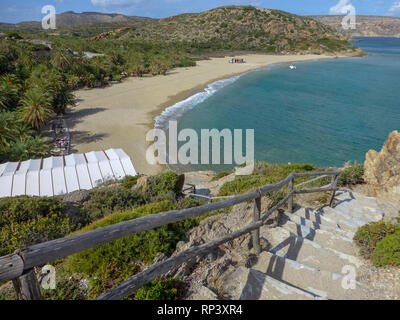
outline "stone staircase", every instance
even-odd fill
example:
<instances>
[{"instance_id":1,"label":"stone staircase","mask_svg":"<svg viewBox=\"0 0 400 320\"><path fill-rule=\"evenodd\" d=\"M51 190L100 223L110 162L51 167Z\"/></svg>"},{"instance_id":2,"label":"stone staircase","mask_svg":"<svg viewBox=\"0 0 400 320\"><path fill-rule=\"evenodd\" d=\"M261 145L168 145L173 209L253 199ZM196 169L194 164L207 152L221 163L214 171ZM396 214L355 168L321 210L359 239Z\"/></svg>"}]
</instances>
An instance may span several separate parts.
<instances>
[{"instance_id":1,"label":"stone staircase","mask_svg":"<svg viewBox=\"0 0 400 320\"><path fill-rule=\"evenodd\" d=\"M382 220L384 215L380 205L375 198L368 197L348 191L338 191L336 198L336 208L324 207L316 211L302 207L293 213L285 212L281 217L278 227L274 228L263 226L260 231L261 238L267 245L261 253L249 267L232 268L231 272L225 273L221 283L226 283L223 291L228 293L232 299L268 300L275 299L283 300L304 299L367 299L365 286L357 281L357 271L363 264L363 260L359 257L357 245L352 240L358 228L370 222ZM349 277L354 270L354 278Z\"/></svg>"}]
</instances>

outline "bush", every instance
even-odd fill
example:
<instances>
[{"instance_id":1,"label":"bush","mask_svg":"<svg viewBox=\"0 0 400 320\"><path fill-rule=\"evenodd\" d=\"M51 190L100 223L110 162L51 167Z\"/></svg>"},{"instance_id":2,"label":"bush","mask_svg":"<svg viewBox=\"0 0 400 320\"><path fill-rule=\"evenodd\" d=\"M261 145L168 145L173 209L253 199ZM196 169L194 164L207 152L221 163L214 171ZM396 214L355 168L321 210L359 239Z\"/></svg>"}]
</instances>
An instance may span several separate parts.
<instances>
[{"instance_id":1,"label":"bush","mask_svg":"<svg viewBox=\"0 0 400 320\"><path fill-rule=\"evenodd\" d=\"M141 177L138 175L134 176L125 176L120 182L125 189L129 189L130 190L133 186L137 184L137 180Z\"/></svg>"},{"instance_id":2,"label":"bush","mask_svg":"<svg viewBox=\"0 0 400 320\"><path fill-rule=\"evenodd\" d=\"M375 266L394 265L400 265L400 231L397 231L396 233L388 235L380 241L378 242L375 250L372 256L372 261Z\"/></svg>"},{"instance_id":3,"label":"bush","mask_svg":"<svg viewBox=\"0 0 400 320\"><path fill-rule=\"evenodd\" d=\"M344 186L360 184L364 183L363 174L364 176L364 168L363 164L355 164L354 166L348 167L341 171L338 182L339 187L340 186Z\"/></svg>"},{"instance_id":4,"label":"bush","mask_svg":"<svg viewBox=\"0 0 400 320\"><path fill-rule=\"evenodd\" d=\"M85 300L85 292L81 288L80 280L70 277L70 279L57 279L56 288L47 290L42 289L41 291L42 295L45 300Z\"/></svg>"},{"instance_id":5,"label":"bush","mask_svg":"<svg viewBox=\"0 0 400 320\"><path fill-rule=\"evenodd\" d=\"M135 295L137 300L173 300L176 296L178 291L177 287L179 286L179 282L177 279L169 278L165 280L157 279L139 289Z\"/></svg>"},{"instance_id":6,"label":"bush","mask_svg":"<svg viewBox=\"0 0 400 320\"><path fill-rule=\"evenodd\" d=\"M400 231L400 226L394 225L389 222L379 221L381 222L376 222L367 224L360 228L356 233L354 237L354 241L361 247L360 251L361 255L367 258L371 258L379 241L383 239L388 235L390 235Z\"/></svg>"},{"instance_id":7,"label":"bush","mask_svg":"<svg viewBox=\"0 0 400 320\"><path fill-rule=\"evenodd\" d=\"M107 187L107 186L92 190L90 199L84 208L92 222L116 211L122 211L135 208L149 203L167 200L176 201L182 194L181 190L182 185L178 175L174 172L170 171L158 175L149 177L147 182L147 186L145 190L139 189L131 189L133 185L137 183L139 176L131 177L125 177L121 182L122 186Z\"/></svg>"},{"instance_id":8,"label":"bush","mask_svg":"<svg viewBox=\"0 0 400 320\"><path fill-rule=\"evenodd\" d=\"M23 39L23 37L18 33L14 31L8 31L6 34L7 37L13 39L18 39L16 40Z\"/></svg>"},{"instance_id":9,"label":"bush","mask_svg":"<svg viewBox=\"0 0 400 320\"><path fill-rule=\"evenodd\" d=\"M256 162L253 175L236 177L234 181L225 183L220 190L219 196L226 196L243 193L268 184L274 184L286 178L291 172L306 172L318 170L318 168L309 164L290 164L286 165L280 164L271 164L263 162ZM300 183L308 178L300 178L295 180ZM319 183L323 183L320 180Z\"/></svg>"},{"instance_id":10,"label":"bush","mask_svg":"<svg viewBox=\"0 0 400 320\"><path fill-rule=\"evenodd\" d=\"M200 218L193 218L129 236L71 256L67 258L65 265L65 271L72 273L77 273L89 277L90 289L90 294L97 295L112 287L121 281L141 271L144 264L150 264L159 251L168 255L175 251L176 243L181 240L186 231L198 225ZM175 204L170 201L165 201L142 206L130 211L115 213L105 217L80 230L79 233L138 218L151 214L155 214L185 207L199 205L201 202L194 200L183 200Z\"/></svg>"},{"instance_id":11,"label":"bush","mask_svg":"<svg viewBox=\"0 0 400 320\"><path fill-rule=\"evenodd\" d=\"M148 197L140 190L129 190L123 187L102 187L104 188L94 189L91 193L91 197L87 204L84 207L85 212L87 213L91 221L94 221L112 213L115 211L121 211L134 208L146 204L148 201Z\"/></svg>"},{"instance_id":12,"label":"bush","mask_svg":"<svg viewBox=\"0 0 400 320\"><path fill-rule=\"evenodd\" d=\"M22 196L24 197L5 198L0 200L0 256L14 252L18 248L19 248L62 237L78 228L79 224L71 220L64 211L64 207L61 200L54 198L37 198Z\"/></svg>"},{"instance_id":13,"label":"bush","mask_svg":"<svg viewBox=\"0 0 400 320\"><path fill-rule=\"evenodd\" d=\"M179 177L174 171L169 171L164 173L154 176L148 178L148 184L146 192L149 196L158 199L168 197L172 194L173 196L178 197L182 195L182 185Z\"/></svg>"}]
</instances>

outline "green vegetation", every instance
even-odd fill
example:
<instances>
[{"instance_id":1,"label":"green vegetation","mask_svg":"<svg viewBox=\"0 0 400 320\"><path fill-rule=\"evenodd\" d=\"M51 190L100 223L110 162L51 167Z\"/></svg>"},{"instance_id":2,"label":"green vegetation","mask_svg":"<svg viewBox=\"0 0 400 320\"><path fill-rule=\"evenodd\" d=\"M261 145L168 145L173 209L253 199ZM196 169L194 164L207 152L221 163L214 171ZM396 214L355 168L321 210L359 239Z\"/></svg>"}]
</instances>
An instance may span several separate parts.
<instances>
[{"instance_id":1,"label":"green vegetation","mask_svg":"<svg viewBox=\"0 0 400 320\"><path fill-rule=\"evenodd\" d=\"M355 164L342 170L339 177L338 184L340 186L346 186L360 184L364 183L363 174L364 176L364 168L363 164Z\"/></svg>"},{"instance_id":2,"label":"green vegetation","mask_svg":"<svg viewBox=\"0 0 400 320\"><path fill-rule=\"evenodd\" d=\"M78 223L69 218L65 211L62 201L54 198L34 198L22 196L24 197L6 198L0 199L0 256L12 253L17 249L30 245L62 237L81 226Z\"/></svg>"},{"instance_id":3,"label":"green vegetation","mask_svg":"<svg viewBox=\"0 0 400 320\"><path fill-rule=\"evenodd\" d=\"M66 259L65 268L69 273L77 273L89 279L89 296L96 296L109 289L121 281L141 271L144 264L150 264L159 252L169 255L175 250L176 243L181 240L185 232L196 226L203 217L189 219L130 236L71 256ZM125 221L139 218L151 214L200 205L203 202L187 199L185 199L175 204L169 200L145 205L129 211L119 212L109 215L93 223L78 231L79 233L88 231Z\"/></svg>"},{"instance_id":4,"label":"green vegetation","mask_svg":"<svg viewBox=\"0 0 400 320\"><path fill-rule=\"evenodd\" d=\"M360 228L355 235L354 240L360 247L360 251L361 255L368 259L371 259L375 266L382 266L388 264L400 264L400 225L394 224L387 222L382 221L368 224Z\"/></svg>"},{"instance_id":5,"label":"green vegetation","mask_svg":"<svg viewBox=\"0 0 400 320\"><path fill-rule=\"evenodd\" d=\"M302 172L319 171L323 170L313 165L307 164L271 164L264 162L257 162L252 175L244 176L237 176L233 181L225 183L221 188L219 192L219 196L225 196L242 194L248 192L253 191L260 187L270 184L274 184L286 178L290 173L295 172L299 173ZM271 200L270 207L277 205L280 201L284 199L288 192L288 186L279 190L268 193L267 197ZM330 182L329 178L324 178L320 180L309 184L308 187L319 187L325 185ZM309 179L310 178L297 178L294 183L300 183Z\"/></svg>"},{"instance_id":6,"label":"green vegetation","mask_svg":"<svg viewBox=\"0 0 400 320\"><path fill-rule=\"evenodd\" d=\"M168 171L161 174L154 176L148 178L145 190L139 188L131 189L135 185L139 177L127 177L120 181L121 185L107 187L103 187L92 190L90 199L83 209L92 222L114 212L135 208L142 205L165 200L170 200L174 201L181 196L181 187L179 181L179 176L174 172Z\"/></svg>"},{"instance_id":7,"label":"green vegetation","mask_svg":"<svg viewBox=\"0 0 400 320\"><path fill-rule=\"evenodd\" d=\"M96 87L105 85L111 81L121 80L124 75L141 76L145 74L164 75L172 68L177 66L188 67L196 64L188 55L183 45L168 44L142 41L124 41L118 40L96 41L87 39L68 37L57 37L51 39L53 43L53 50L44 45L30 43L29 40L0 40L0 162L15 161L48 156L51 148L50 144L40 136L40 131L57 114L61 115L65 113L68 106L73 106L75 102L72 90L85 86ZM90 59L84 56L83 51L99 52L103 55Z\"/></svg>"},{"instance_id":8,"label":"green vegetation","mask_svg":"<svg viewBox=\"0 0 400 320\"><path fill-rule=\"evenodd\" d=\"M67 215L68 208L59 198L37 198L27 197L5 198L0 200L0 256L11 253L18 248L72 234L80 233L152 214L202 205L204 201L181 197L181 180L175 172L166 172L159 175L147 178L147 187L132 188L138 180L134 177L128 177L113 186L105 186L92 190L90 200L80 208L80 217L75 213L73 219ZM182 240L186 231L198 225L201 220L219 212L211 212L196 218L192 218L127 237L68 257L54 262L57 272L57 286L55 290L44 290L43 294L46 299L89 299L97 296L138 272L151 263L158 253L169 255L174 251L178 241ZM176 295L179 281L175 279L156 279L133 295L128 299L171 299ZM0 299L12 299L14 294L1 292Z\"/></svg>"},{"instance_id":9,"label":"green vegetation","mask_svg":"<svg viewBox=\"0 0 400 320\"><path fill-rule=\"evenodd\" d=\"M380 241L378 242L375 250L372 256L372 260L375 266L394 265L400 265L400 231L397 231L396 233L388 235Z\"/></svg>"},{"instance_id":10,"label":"green vegetation","mask_svg":"<svg viewBox=\"0 0 400 320\"><path fill-rule=\"evenodd\" d=\"M178 292L179 283L180 282L176 279L169 278L165 280L157 279L139 289L135 295L137 300L173 300L176 296Z\"/></svg>"},{"instance_id":11,"label":"green vegetation","mask_svg":"<svg viewBox=\"0 0 400 320\"><path fill-rule=\"evenodd\" d=\"M211 181L216 181L222 178L231 174L233 172L229 172L224 171L217 173L216 176L213 177Z\"/></svg>"},{"instance_id":12,"label":"green vegetation","mask_svg":"<svg viewBox=\"0 0 400 320\"><path fill-rule=\"evenodd\" d=\"M302 172L319 171L320 169L313 165L307 164L271 164L263 162L257 162L255 165L254 171L252 175L236 177L234 181L225 183L220 190L219 195L222 196L241 194L251 190L254 190L258 187L276 183L286 178L291 172ZM296 179L296 183L300 183L308 179L306 178Z\"/></svg>"}]
</instances>

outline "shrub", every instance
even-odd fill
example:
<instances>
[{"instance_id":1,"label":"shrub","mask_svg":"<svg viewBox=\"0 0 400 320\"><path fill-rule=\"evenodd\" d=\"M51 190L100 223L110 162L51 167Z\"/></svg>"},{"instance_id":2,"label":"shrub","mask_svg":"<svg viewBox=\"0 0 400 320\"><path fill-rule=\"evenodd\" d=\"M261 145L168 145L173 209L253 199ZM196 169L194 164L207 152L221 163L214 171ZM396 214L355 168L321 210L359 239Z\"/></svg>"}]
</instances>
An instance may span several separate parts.
<instances>
[{"instance_id":1,"label":"shrub","mask_svg":"<svg viewBox=\"0 0 400 320\"><path fill-rule=\"evenodd\" d=\"M146 204L148 200L147 196L140 190L129 190L123 187L102 187L104 188L94 189L91 193L91 197L87 204L84 207L84 209L88 215L92 222L114 212L115 211L120 211L130 209ZM125 183L129 183L126 180Z\"/></svg>"},{"instance_id":2,"label":"shrub","mask_svg":"<svg viewBox=\"0 0 400 320\"><path fill-rule=\"evenodd\" d=\"M198 225L200 218L193 218L129 236L71 256L67 258L65 265L65 271L72 273L77 273L89 277L90 294L98 295L123 280L142 270L143 263L150 264L159 251L168 255L172 253L175 249L177 242L181 240L186 231ZM125 221L139 218L151 214L155 214L189 206L199 205L201 202L194 200L183 200L174 205L171 201L163 201L158 203L148 204L129 211L115 213L105 217L80 230L79 233L88 231Z\"/></svg>"},{"instance_id":3,"label":"shrub","mask_svg":"<svg viewBox=\"0 0 400 320\"><path fill-rule=\"evenodd\" d=\"M171 192L175 197L181 196L182 192L182 187L181 182L178 175L174 171L170 171L154 176L148 178L148 184L146 192L150 197L160 198L165 197L163 198L170 196Z\"/></svg>"},{"instance_id":4,"label":"shrub","mask_svg":"<svg viewBox=\"0 0 400 320\"><path fill-rule=\"evenodd\" d=\"M64 279L57 279L56 288L47 290L42 289L41 291L42 295L45 300L85 300L85 292L81 288L80 280L70 277L70 279L62 278Z\"/></svg>"},{"instance_id":5,"label":"shrub","mask_svg":"<svg viewBox=\"0 0 400 320\"><path fill-rule=\"evenodd\" d=\"M18 33L14 31L8 31L6 34L7 37L13 39L23 39L23 37Z\"/></svg>"},{"instance_id":6,"label":"shrub","mask_svg":"<svg viewBox=\"0 0 400 320\"><path fill-rule=\"evenodd\" d=\"M120 182L125 189L131 189L135 184L136 186L137 181L140 177L141 176L138 175L134 176L125 176Z\"/></svg>"},{"instance_id":7,"label":"shrub","mask_svg":"<svg viewBox=\"0 0 400 320\"><path fill-rule=\"evenodd\" d=\"M354 166L348 167L341 171L339 178L338 183L339 186L343 186L354 185L364 183L363 174L364 176L364 168L363 164L355 164Z\"/></svg>"},{"instance_id":8,"label":"shrub","mask_svg":"<svg viewBox=\"0 0 400 320\"><path fill-rule=\"evenodd\" d=\"M65 212L62 201L55 198L37 198L22 196L24 197L5 198L0 200L0 256L11 253L18 248L62 237L78 228L79 224L71 220Z\"/></svg>"},{"instance_id":9,"label":"shrub","mask_svg":"<svg viewBox=\"0 0 400 320\"><path fill-rule=\"evenodd\" d=\"M375 266L394 265L400 265L400 230L395 233L388 235L380 241L378 242L375 250L372 256L372 261Z\"/></svg>"},{"instance_id":10,"label":"shrub","mask_svg":"<svg viewBox=\"0 0 400 320\"><path fill-rule=\"evenodd\" d=\"M376 222L367 224L360 228L356 233L354 237L354 241L361 247L360 251L361 255L367 258L371 258L377 246L377 243L387 236L395 233L400 231L400 226L394 225L389 222L379 221L381 222Z\"/></svg>"},{"instance_id":11,"label":"shrub","mask_svg":"<svg viewBox=\"0 0 400 320\"><path fill-rule=\"evenodd\" d=\"M144 286L137 291L135 295L137 300L173 300L176 296L178 291L177 287L179 286L179 282L177 279L169 278L164 280L156 279L150 283Z\"/></svg>"},{"instance_id":12,"label":"shrub","mask_svg":"<svg viewBox=\"0 0 400 320\"><path fill-rule=\"evenodd\" d=\"M225 196L242 193L268 184L274 184L286 178L291 172L306 172L318 170L318 168L309 164L290 164L286 165L280 164L271 164L263 162L256 162L253 175L236 177L234 181L225 183L220 190L219 196ZM300 183L308 178L300 178L295 180Z\"/></svg>"}]
</instances>

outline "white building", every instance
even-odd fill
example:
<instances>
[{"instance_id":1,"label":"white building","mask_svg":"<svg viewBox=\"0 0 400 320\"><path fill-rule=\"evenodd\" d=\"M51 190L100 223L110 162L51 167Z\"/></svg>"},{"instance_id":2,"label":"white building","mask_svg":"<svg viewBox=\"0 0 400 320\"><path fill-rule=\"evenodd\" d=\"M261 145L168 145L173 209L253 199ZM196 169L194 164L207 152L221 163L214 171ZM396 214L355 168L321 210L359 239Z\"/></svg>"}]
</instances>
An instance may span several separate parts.
<instances>
[{"instance_id":1,"label":"white building","mask_svg":"<svg viewBox=\"0 0 400 320\"><path fill-rule=\"evenodd\" d=\"M117 179L118 180L126 176L134 176L137 174L130 158L122 149L110 149L105 151L95 151L83 154L73 154L61 157L53 157L37 160L29 160L21 162L8 162L0 165L0 198L5 197L24 195L33 196L51 196L60 195L83 189L89 190L106 181Z\"/></svg>"}]
</instances>

